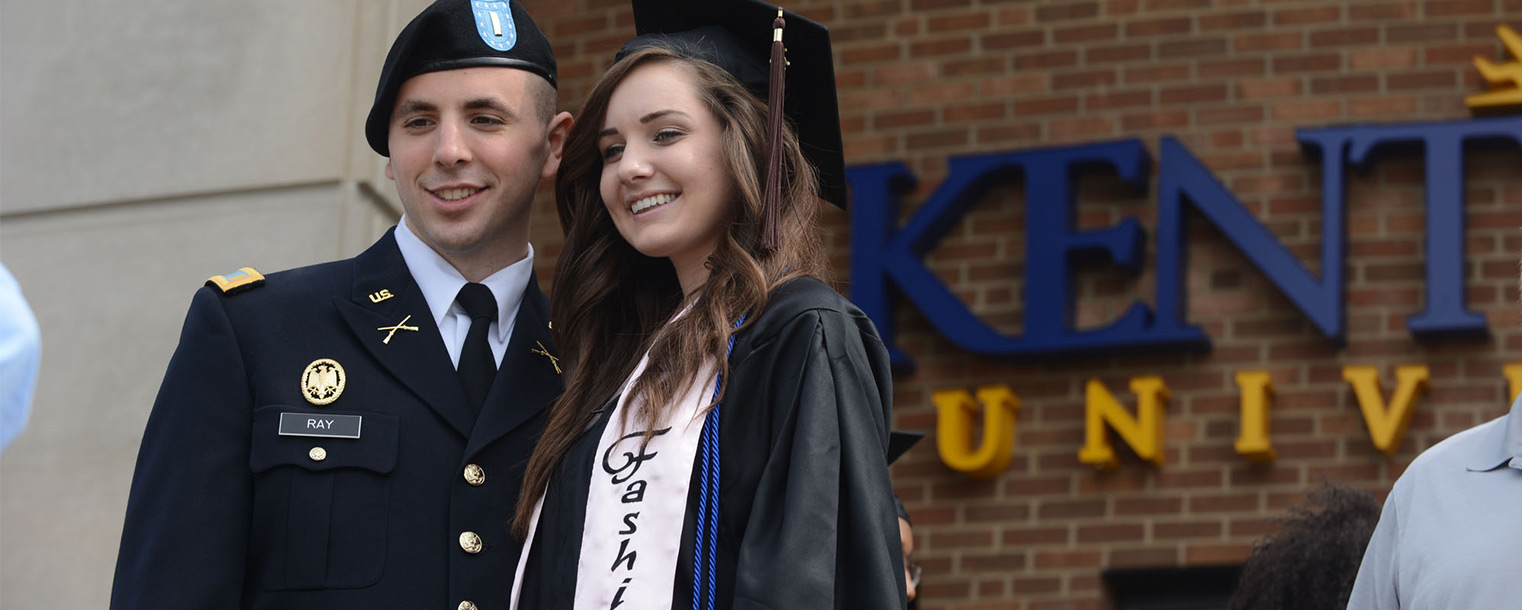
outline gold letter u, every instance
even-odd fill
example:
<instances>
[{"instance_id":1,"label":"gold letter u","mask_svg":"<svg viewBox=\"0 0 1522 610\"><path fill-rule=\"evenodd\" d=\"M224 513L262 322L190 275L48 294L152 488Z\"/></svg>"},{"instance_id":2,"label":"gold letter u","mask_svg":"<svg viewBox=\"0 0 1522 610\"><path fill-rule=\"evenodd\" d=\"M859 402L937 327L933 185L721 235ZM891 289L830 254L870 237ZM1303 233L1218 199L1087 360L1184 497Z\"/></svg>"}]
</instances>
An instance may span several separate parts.
<instances>
[{"instance_id":1,"label":"gold letter u","mask_svg":"<svg viewBox=\"0 0 1522 610\"><path fill-rule=\"evenodd\" d=\"M938 390L931 396L938 412L937 448L942 461L950 468L975 478L991 478L1005 469L1012 459L1015 437L1015 416L1021 402L1007 385L979 387L976 399L966 390ZM972 446L973 422L981 404L983 416L983 438L975 450Z\"/></svg>"}]
</instances>

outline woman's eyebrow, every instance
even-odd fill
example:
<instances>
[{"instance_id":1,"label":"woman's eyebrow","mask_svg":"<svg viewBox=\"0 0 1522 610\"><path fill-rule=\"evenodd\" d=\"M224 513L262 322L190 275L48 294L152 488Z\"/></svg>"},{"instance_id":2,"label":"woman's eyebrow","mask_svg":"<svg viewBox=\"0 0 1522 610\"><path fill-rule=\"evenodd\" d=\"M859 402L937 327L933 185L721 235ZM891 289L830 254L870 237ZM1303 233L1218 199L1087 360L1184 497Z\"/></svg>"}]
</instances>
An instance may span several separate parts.
<instances>
[{"instance_id":1,"label":"woman's eyebrow","mask_svg":"<svg viewBox=\"0 0 1522 610\"><path fill-rule=\"evenodd\" d=\"M687 113L674 109L656 110L643 116L638 120L642 124L647 124L664 116L675 114L685 117L691 117ZM602 130L597 134L599 138L615 135L619 132L615 127L609 127Z\"/></svg>"},{"instance_id":2,"label":"woman's eyebrow","mask_svg":"<svg viewBox=\"0 0 1522 610\"><path fill-rule=\"evenodd\" d=\"M687 117L687 113L674 109L665 109L652 112L643 116L639 120L641 124L645 124L667 115L674 114L678 114Z\"/></svg>"}]
</instances>

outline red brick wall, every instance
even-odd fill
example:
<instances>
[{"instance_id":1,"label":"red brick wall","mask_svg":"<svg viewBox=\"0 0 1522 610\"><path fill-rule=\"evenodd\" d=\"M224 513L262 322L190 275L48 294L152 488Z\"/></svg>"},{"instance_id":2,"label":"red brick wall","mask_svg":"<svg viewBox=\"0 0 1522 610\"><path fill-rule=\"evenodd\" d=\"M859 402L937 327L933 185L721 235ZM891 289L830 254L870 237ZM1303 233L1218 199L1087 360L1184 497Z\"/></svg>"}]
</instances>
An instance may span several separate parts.
<instances>
[{"instance_id":1,"label":"red brick wall","mask_svg":"<svg viewBox=\"0 0 1522 610\"><path fill-rule=\"evenodd\" d=\"M1109 568L1189 566L1239 562L1282 513L1322 480L1346 482L1382 495L1412 457L1444 437L1504 412L1509 403L1502 364L1522 360L1522 305L1518 304L1518 259L1522 252L1522 152L1471 153L1467 168L1466 289L1470 307L1488 316L1490 338L1469 342L1417 343L1405 329L1405 318L1423 309L1423 164L1418 156L1389 156L1366 175L1349 174L1346 343L1341 349L1327 340L1215 229L1196 218L1190 229L1189 320L1205 328L1215 346L1209 353L1157 353L1020 363L968 355L941 337L906 303L898 315L899 342L920 367L895 381L897 426L934 431L933 390L1008 383L1021 398L1014 463L995 480L972 481L940 465L933 441L923 442L894 468L895 484L916 520L917 556L926 569L922 608L1106 608L1111 603L1100 576ZM1314 272L1320 245L1320 172L1294 141L1295 128L1361 121L1387 123L1466 118L1463 96L1484 89L1470 58L1505 59L1494 29L1499 22L1522 28L1522 0L1115 0L1093 1L947 0L811 0L786 5L831 26L848 165L903 159L921 179L902 207L907 216L943 179L948 156L1139 136L1155 154L1159 136L1175 135ZM1006 333L1021 332L1024 232L1023 181L1015 181L981 201L926 260L929 266L982 317ZM1155 469L1123 450L1121 468L1101 475L1076 461L1083 436L1083 383L1097 377L1129 405L1128 378L1160 374L1169 388L1166 463ZM561 105L571 111L633 27L624 0L546 0L524 2L555 44L561 64ZM1395 458L1375 451L1341 367L1351 364L1379 365L1388 394L1397 364L1428 364L1433 381ZM1269 369L1276 385L1272 424L1278 461L1254 466L1234 454L1238 403L1234 371ZM1083 268L1077 281L1079 326L1103 326L1133 301L1151 302L1154 283L1151 266L1136 279L1102 264ZM1130 193L1112 176L1097 175L1080 182L1080 225L1091 229L1135 217L1155 236L1156 192ZM831 209L822 216L841 286L848 286L848 215ZM558 225L548 199L543 199L535 232L546 276L557 251Z\"/></svg>"}]
</instances>

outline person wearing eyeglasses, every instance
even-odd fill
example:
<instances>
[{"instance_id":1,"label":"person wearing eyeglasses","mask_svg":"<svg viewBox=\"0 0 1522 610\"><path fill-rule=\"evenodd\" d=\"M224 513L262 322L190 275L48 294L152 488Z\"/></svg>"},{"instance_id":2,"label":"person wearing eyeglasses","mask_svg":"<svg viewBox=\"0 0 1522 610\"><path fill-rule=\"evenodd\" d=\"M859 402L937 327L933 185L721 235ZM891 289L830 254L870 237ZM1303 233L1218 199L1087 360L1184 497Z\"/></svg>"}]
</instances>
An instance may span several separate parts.
<instances>
[{"instance_id":1,"label":"person wearing eyeglasses","mask_svg":"<svg viewBox=\"0 0 1522 610\"><path fill-rule=\"evenodd\" d=\"M912 532L912 522L905 506L895 493L893 500L897 516L907 592L908 608L912 610L916 607L917 591L921 578L922 568L911 560L914 547ZM890 466L903 456L926 435L922 432L903 430L891 430L887 458Z\"/></svg>"},{"instance_id":2,"label":"person wearing eyeglasses","mask_svg":"<svg viewBox=\"0 0 1522 610\"><path fill-rule=\"evenodd\" d=\"M912 523L903 504L895 496L895 505L898 516L898 523L905 574L908 605L909 610L916 610L917 590L921 581L922 569L920 565L912 561L912 554L914 550L914 543L912 531Z\"/></svg>"}]
</instances>

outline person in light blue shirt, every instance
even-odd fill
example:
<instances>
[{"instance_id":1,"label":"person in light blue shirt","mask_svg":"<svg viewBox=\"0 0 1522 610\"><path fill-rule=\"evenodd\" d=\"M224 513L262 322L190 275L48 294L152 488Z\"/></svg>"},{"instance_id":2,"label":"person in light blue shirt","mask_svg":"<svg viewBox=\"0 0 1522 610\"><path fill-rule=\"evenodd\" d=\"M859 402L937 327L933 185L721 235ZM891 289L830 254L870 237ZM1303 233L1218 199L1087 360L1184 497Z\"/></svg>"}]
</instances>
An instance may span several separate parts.
<instances>
[{"instance_id":1,"label":"person in light blue shirt","mask_svg":"<svg viewBox=\"0 0 1522 610\"><path fill-rule=\"evenodd\" d=\"M26 427L40 362L40 334L37 322L22 294L19 284L4 265L0 263L0 451L4 450Z\"/></svg>"},{"instance_id":2,"label":"person in light blue shirt","mask_svg":"<svg viewBox=\"0 0 1522 610\"><path fill-rule=\"evenodd\" d=\"M1522 399L1517 399L1507 415L1456 434L1419 455L1396 482L1385 503L1382 514L1360 566L1347 610L1396 610L1497 609L1522 607L1522 581L1518 581L1515 560L1517 549L1522 548L1522 520L1516 511L1522 506Z\"/></svg>"}]
</instances>

